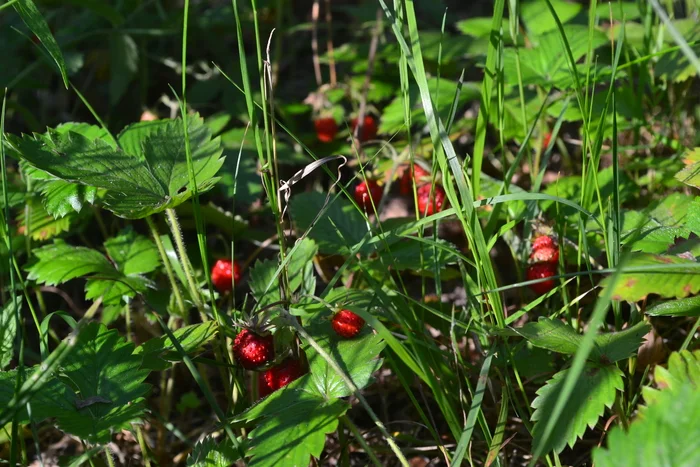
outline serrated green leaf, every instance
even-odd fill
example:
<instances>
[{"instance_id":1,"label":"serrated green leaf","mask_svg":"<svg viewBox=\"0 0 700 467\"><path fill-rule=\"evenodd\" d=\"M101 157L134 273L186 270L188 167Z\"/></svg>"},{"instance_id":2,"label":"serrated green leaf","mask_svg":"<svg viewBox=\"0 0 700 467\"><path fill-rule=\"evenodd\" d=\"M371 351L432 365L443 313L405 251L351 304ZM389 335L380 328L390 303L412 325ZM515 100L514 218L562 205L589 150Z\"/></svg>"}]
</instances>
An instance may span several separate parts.
<instances>
[{"instance_id":1,"label":"serrated green leaf","mask_svg":"<svg viewBox=\"0 0 700 467\"><path fill-rule=\"evenodd\" d=\"M48 379L39 390L33 393L29 401L31 405L33 421L39 422L51 417L56 417L61 413L74 411L75 407L71 407L71 403L68 395L68 389L56 376ZM4 408L7 407L15 394L16 383L18 370L14 369L6 372L0 372L0 407ZM25 406L20 408L17 412L19 423L28 423L30 420ZM27 377L32 375L38 368L38 366L26 368L24 378L20 378L20 384L24 383Z\"/></svg>"},{"instance_id":2,"label":"serrated green leaf","mask_svg":"<svg viewBox=\"0 0 700 467\"><path fill-rule=\"evenodd\" d=\"M160 336L162 337L150 339L135 349L135 354L142 355L143 359L142 368L153 370L163 370L169 368L172 362L181 360L181 356L168 336ZM191 353L200 348L213 339L218 331L218 327L215 321L209 321L209 322L186 326L177 330L173 334L187 354Z\"/></svg>"},{"instance_id":3,"label":"serrated green leaf","mask_svg":"<svg viewBox=\"0 0 700 467\"><path fill-rule=\"evenodd\" d=\"M5 306L0 309L0 370L5 369L10 363L14 357L13 353L16 331L16 323L15 314L19 311L18 309L21 305L21 298L16 297L12 300L7 302Z\"/></svg>"},{"instance_id":4,"label":"serrated green leaf","mask_svg":"<svg viewBox=\"0 0 700 467\"><path fill-rule=\"evenodd\" d=\"M68 89L68 81L64 59L61 51L48 25L38 9L32 0L20 0L14 4L14 8L28 27L34 33L44 46L56 64L63 79L64 84Z\"/></svg>"},{"instance_id":5,"label":"serrated green leaf","mask_svg":"<svg viewBox=\"0 0 700 467\"><path fill-rule=\"evenodd\" d=\"M687 151L684 155L684 158L688 165L675 175L676 180L696 188L700 188L700 147L698 147Z\"/></svg>"},{"instance_id":6,"label":"serrated green leaf","mask_svg":"<svg viewBox=\"0 0 700 467\"><path fill-rule=\"evenodd\" d=\"M560 452L568 445L573 447L577 439L583 435L588 427L593 427L604 412L606 407L611 407L614 403L617 391L621 391L624 386L621 370L614 366L598 366L587 364L572 392L567 400L563 411L544 446L542 436L546 424L553 410L563 386L564 381L569 370L564 370L554 375L552 379L544 386L537 391L538 397L532 402L532 406L535 410L531 419L535 422L533 429L533 452L542 449L542 453Z\"/></svg>"},{"instance_id":7,"label":"serrated green leaf","mask_svg":"<svg viewBox=\"0 0 700 467\"><path fill-rule=\"evenodd\" d=\"M44 185L41 190L44 197L44 204L46 211L54 217L63 217L73 211L80 212L85 204L93 204L96 198L97 188L89 186L81 185L61 180L55 180Z\"/></svg>"},{"instance_id":8,"label":"serrated green leaf","mask_svg":"<svg viewBox=\"0 0 700 467\"><path fill-rule=\"evenodd\" d=\"M700 296L663 302L657 304L645 310L645 313L651 316L700 316Z\"/></svg>"},{"instance_id":9,"label":"serrated green leaf","mask_svg":"<svg viewBox=\"0 0 700 467\"><path fill-rule=\"evenodd\" d=\"M667 368L660 366L656 366L654 370L654 381L657 388L645 386L642 391L646 404L651 405L656 403L662 395L663 392L676 390L683 385L690 385L696 389L700 388L700 349L693 352L685 350L680 352L674 352L669 356Z\"/></svg>"},{"instance_id":10,"label":"serrated green leaf","mask_svg":"<svg viewBox=\"0 0 700 467\"><path fill-rule=\"evenodd\" d=\"M317 393L308 390L310 375L306 375L267 397L239 416L237 420L258 421L258 425L250 434L248 455L252 456L249 466L308 466L311 456L319 458L325 443L325 435L337 430L338 418L348 410L350 404L340 399L327 400Z\"/></svg>"},{"instance_id":11,"label":"serrated green leaf","mask_svg":"<svg viewBox=\"0 0 700 467\"><path fill-rule=\"evenodd\" d=\"M662 467L693 466L700 465L700 445L696 442L700 435L700 424L696 421L700 410L700 392L697 387L686 382L673 391L664 392L644 413L643 418L633 422L627 433L620 427L613 427L607 438L607 448L598 448L593 451L593 461L597 467L630 467L647 466Z\"/></svg>"},{"instance_id":12,"label":"serrated green leaf","mask_svg":"<svg viewBox=\"0 0 700 467\"><path fill-rule=\"evenodd\" d=\"M572 327L560 321L542 317L536 322L531 322L520 328L514 329L515 332L525 338L534 346L565 354L572 355L576 353L584 336L575 331ZM644 336L649 330L649 326L645 322L641 322L631 328L618 332L598 334L595 338L595 345L589 356L590 361L602 364L607 364L628 358L634 354L640 346Z\"/></svg>"},{"instance_id":13,"label":"serrated green leaf","mask_svg":"<svg viewBox=\"0 0 700 467\"><path fill-rule=\"evenodd\" d=\"M115 269L106 257L98 251L83 247L75 247L67 244L62 241L58 240L51 244L34 250L33 252L39 261L28 268L28 279L49 285L57 285L78 277L94 274L105 275L109 277L115 277Z\"/></svg>"},{"instance_id":14,"label":"serrated green leaf","mask_svg":"<svg viewBox=\"0 0 700 467\"><path fill-rule=\"evenodd\" d=\"M258 261L251 270L249 276L249 284L253 295L258 303L259 308L270 304L281 300L279 285L279 277L274 277L280 264L275 260L268 260L264 261ZM293 293L305 283L309 281L309 275L313 276L313 271L308 267L312 265L312 261L317 251L317 247L314 241L307 238L302 241L289 260L287 267L289 280L290 292Z\"/></svg>"},{"instance_id":15,"label":"serrated green leaf","mask_svg":"<svg viewBox=\"0 0 700 467\"><path fill-rule=\"evenodd\" d=\"M309 238L315 240L321 253L328 254L347 254L355 244L361 241L367 231L364 219L353 205L348 201L342 198L335 199L331 197L326 211L319 219L308 234ZM298 231L303 232L307 231L315 217L323 208L326 198L326 194L317 192L306 192L292 197L290 203L290 214Z\"/></svg>"},{"instance_id":16,"label":"serrated green leaf","mask_svg":"<svg viewBox=\"0 0 700 467\"><path fill-rule=\"evenodd\" d=\"M139 152L126 152L101 139L90 139L80 134L70 131L63 133L53 130L44 135L25 136L21 138L11 135L7 137L14 151L34 166L66 181L107 189L105 201L108 208L121 217L140 218L179 205L191 196L184 141L184 132L181 119L162 121L155 125L129 127L119 137L120 141L127 140L130 144L123 146ZM200 192L210 189L216 181L215 176L223 162L219 138L211 140L211 134L199 116L188 117L188 127L196 183ZM144 132L143 128L152 128L153 131Z\"/></svg>"},{"instance_id":17,"label":"serrated green leaf","mask_svg":"<svg viewBox=\"0 0 700 467\"><path fill-rule=\"evenodd\" d=\"M370 383L373 373L379 369L382 362L379 356L385 345L384 341L367 326L355 337L351 339L344 339L335 334L330 324L330 314L320 315L310 321L306 328L309 334L329 355L333 357L347 375L360 390ZM309 363L311 376L310 389L328 399L346 397L351 393L343 379L333 369L326 360L313 349L309 344L305 342L304 347ZM346 307L354 311L354 307Z\"/></svg>"},{"instance_id":18,"label":"serrated green leaf","mask_svg":"<svg viewBox=\"0 0 700 467\"><path fill-rule=\"evenodd\" d=\"M603 364L615 362L626 359L635 355L643 341L644 337L651 329L648 323L640 322L629 328L619 332L605 333L596 336L594 349L591 353L592 358Z\"/></svg>"},{"instance_id":19,"label":"serrated green leaf","mask_svg":"<svg viewBox=\"0 0 700 467\"><path fill-rule=\"evenodd\" d=\"M676 297L681 298L700 291L700 270L686 266L698 264L694 261L676 256L665 255L637 254L626 263L626 267L643 268L650 267L649 272L625 272L617 282L613 292L613 299L634 302L641 300L649 294L656 294L666 298ZM671 264L678 266L672 269L664 269L652 270L654 266ZM610 279L606 278L601 284L605 287L609 287Z\"/></svg>"},{"instance_id":20,"label":"serrated green leaf","mask_svg":"<svg viewBox=\"0 0 700 467\"><path fill-rule=\"evenodd\" d=\"M120 235L105 241L104 246L109 256L116 265L118 270L127 275L132 275L145 274L156 270L160 263L160 258L156 247L154 243L151 239L141 235L137 235L133 230L129 228Z\"/></svg>"},{"instance_id":21,"label":"serrated green leaf","mask_svg":"<svg viewBox=\"0 0 700 467\"><path fill-rule=\"evenodd\" d=\"M64 413L58 416L58 424L61 429L90 442L104 444L109 442L112 432L129 428L130 424L139 420L145 411L144 396L150 387L143 383L150 371L141 369L142 358L138 355L134 355L134 346L118 335L117 330L109 330L103 325L96 323L89 323L78 335L72 357L63 367L63 372L74 392L68 395L75 407L72 413Z\"/></svg>"},{"instance_id":22,"label":"serrated green leaf","mask_svg":"<svg viewBox=\"0 0 700 467\"><path fill-rule=\"evenodd\" d=\"M18 228L18 233L25 235L31 234L32 239L38 241L45 241L55 237L61 233L69 230L73 221L77 218L76 213L71 213L61 218L56 219L46 211L46 209L37 197L31 197L26 199L26 205L29 206L29 222L27 222L27 210L21 210L17 216Z\"/></svg>"},{"instance_id":23,"label":"serrated green leaf","mask_svg":"<svg viewBox=\"0 0 700 467\"><path fill-rule=\"evenodd\" d=\"M196 443L185 464L189 467L228 467L234 464L240 457L236 452L229 438L225 438L218 444L211 435L207 437Z\"/></svg>"}]
</instances>

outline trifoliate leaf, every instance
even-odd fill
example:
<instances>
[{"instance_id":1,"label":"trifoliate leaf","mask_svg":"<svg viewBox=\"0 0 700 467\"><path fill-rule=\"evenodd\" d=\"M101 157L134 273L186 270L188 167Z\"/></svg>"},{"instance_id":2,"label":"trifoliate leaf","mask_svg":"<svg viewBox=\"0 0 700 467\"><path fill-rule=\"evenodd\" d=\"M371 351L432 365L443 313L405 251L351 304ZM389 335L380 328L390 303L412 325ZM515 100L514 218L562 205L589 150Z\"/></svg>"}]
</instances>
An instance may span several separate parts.
<instances>
[{"instance_id":1,"label":"trifoliate leaf","mask_svg":"<svg viewBox=\"0 0 700 467\"><path fill-rule=\"evenodd\" d=\"M361 241L367 232L365 222L362 216L350 202L342 198L335 199L331 196L327 209L321 216L308 234L309 238L315 240L321 253L328 254L347 254L355 244ZM316 192L306 192L292 197L290 204L290 214L299 233L307 231L317 214L323 209L327 194ZM362 251L368 250L366 244Z\"/></svg>"},{"instance_id":2,"label":"trifoliate leaf","mask_svg":"<svg viewBox=\"0 0 700 467\"><path fill-rule=\"evenodd\" d=\"M257 262L250 272L249 283L252 292L260 307L262 307L281 300L279 288L279 276L274 276L280 264L275 260L267 260ZM301 285L309 280L309 276L313 277L313 265L312 261L317 251L317 247L313 240L306 238L299 245L290 258L287 266L287 270L290 283L290 292L295 292Z\"/></svg>"},{"instance_id":3,"label":"trifoliate leaf","mask_svg":"<svg viewBox=\"0 0 700 467\"><path fill-rule=\"evenodd\" d=\"M607 448L598 448L593 451L593 461L597 467L680 466L692 467L700 464L700 445L697 441L700 436L700 425L697 419L700 412L700 392L697 387L685 381L673 391L663 391L654 404L644 411L643 418L633 421L627 433L620 427L614 427L609 434L606 441Z\"/></svg>"},{"instance_id":4,"label":"trifoliate leaf","mask_svg":"<svg viewBox=\"0 0 700 467\"><path fill-rule=\"evenodd\" d=\"M63 372L67 378L66 383L74 391L68 391L67 395L74 407L70 413L61 413L58 417L58 424L61 429L90 442L104 444L109 442L112 432L128 428L132 422L138 421L143 414L145 407L144 396L150 387L143 383L150 371L141 369L142 357L134 354L134 346L118 335L117 330L109 330L103 325L96 323L90 323L79 333L72 356L64 365Z\"/></svg>"},{"instance_id":5,"label":"trifoliate leaf","mask_svg":"<svg viewBox=\"0 0 700 467\"><path fill-rule=\"evenodd\" d=\"M153 370L163 370L171 367L171 362L180 360L181 356L172 342L168 335L151 339L136 348L135 353L143 356L142 368ZM175 337L182 347L185 352L189 354L200 348L213 339L216 335L218 328L215 321L209 321L209 322L187 326L179 329L173 332Z\"/></svg>"},{"instance_id":6,"label":"trifoliate leaf","mask_svg":"<svg viewBox=\"0 0 700 467\"><path fill-rule=\"evenodd\" d=\"M570 326L559 320L555 320L543 317L536 322L531 322L520 328L514 329L516 333L527 339L532 345L560 353L574 355L578 349L583 337ZM595 338L595 344L589 356L589 360L596 363L605 364L611 363L628 358L634 355L640 346L644 336L649 330L649 325L641 321L636 325L620 332L615 332L598 334Z\"/></svg>"},{"instance_id":7,"label":"trifoliate leaf","mask_svg":"<svg viewBox=\"0 0 700 467\"><path fill-rule=\"evenodd\" d=\"M212 436L209 436L196 443L191 453L188 457L186 463L187 467L228 467L235 464L240 457L236 452L230 439L224 438L221 442L217 443Z\"/></svg>"},{"instance_id":8,"label":"trifoliate leaf","mask_svg":"<svg viewBox=\"0 0 700 467\"><path fill-rule=\"evenodd\" d=\"M642 272L624 272L615 285L613 292L613 299L634 302L641 300L649 294L655 294L668 298L672 297L682 298L700 291L700 269L695 261L677 256L646 254L636 254L626 263L624 267L642 269ZM605 287L610 287L610 278L606 278L601 284ZM672 269L666 268L653 268L657 266L667 266L676 265Z\"/></svg>"},{"instance_id":9,"label":"trifoliate leaf","mask_svg":"<svg viewBox=\"0 0 700 467\"><path fill-rule=\"evenodd\" d=\"M533 430L533 452L541 449L541 453L558 452L563 450L567 444L573 447L577 439L583 435L588 427L593 427L604 412L606 407L611 407L615 400L616 392L623 389L623 374L616 366L599 366L587 364L576 383L573 390L566 400L565 406L548 439L543 439L543 434L547 423L550 418L558 398L561 393L568 369L555 374L551 380L544 386L537 391L538 397L531 403L535 410L531 419L535 422Z\"/></svg>"},{"instance_id":10,"label":"trifoliate leaf","mask_svg":"<svg viewBox=\"0 0 700 467\"><path fill-rule=\"evenodd\" d=\"M0 309L0 370L6 368L10 363L14 357L13 353L16 330L16 321L15 316L21 304L21 300L18 296L12 300L7 302L5 306Z\"/></svg>"},{"instance_id":11,"label":"trifoliate leaf","mask_svg":"<svg viewBox=\"0 0 700 467\"><path fill-rule=\"evenodd\" d=\"M72 131L62 133L53 129L42 135L18 137L10 135L8 139L13 149L24 159L36 167L63 180L106 189L105 202L108 208L121 217L140 218L177 206L192 195L186 158L184 131L182 120L162 120L157 125L128 127L118 138L129 142L121 149L102 139L92 139ZM218 138L212 140L210 131L199 116L188 117L188 129L195 180L200 192L210 189L216 181L215 176L222 164L220 142ZM144 127L154 130L144 132Z\"/></svg>"},{"instance_id":12,"label":"trifoliate leaf","mask_svg":"<svg viewBox=\"0 0 700 467\"><path fill-rule=\"evenodd\" d=\"M348 410L350 404L340 399L327 399L318 394L307 389L310 385L310 375L306 375L279 390L274 392L239 416L236 420L249 422L257 421L257 427L250 432L248 455L252 456L249 466L308 466L311 456L318 458L323 450L326 434L336 431L338 424L338 418Z\"/></svg>"}]
</instances>

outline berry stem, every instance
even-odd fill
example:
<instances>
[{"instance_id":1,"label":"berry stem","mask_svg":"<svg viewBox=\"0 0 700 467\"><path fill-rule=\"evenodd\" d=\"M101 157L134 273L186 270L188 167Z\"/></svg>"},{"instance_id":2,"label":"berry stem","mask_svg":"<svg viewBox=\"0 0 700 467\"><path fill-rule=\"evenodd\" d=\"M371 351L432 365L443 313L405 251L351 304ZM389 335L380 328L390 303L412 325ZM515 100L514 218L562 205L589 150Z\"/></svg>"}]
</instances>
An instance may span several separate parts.
<instances>
[{"instance_id":1,"label":"berry stem","mask_svg":"<svg viewBox=\"0 0 700 467\"><path fill-rule=\"evenodd\" d=\"M281 315L290 326L294 327L300 337L307 341L329 365L343 380L347 386L357 398L377 427L385 438L390 447L402 465L408 467L409 463L392 437L384 425L379 419L367 401L357 387L336 362L334 358L327 353L305 330L297 321L294 316L290 315L286 310L283 310Z\"/></svg>"}]
</instances>

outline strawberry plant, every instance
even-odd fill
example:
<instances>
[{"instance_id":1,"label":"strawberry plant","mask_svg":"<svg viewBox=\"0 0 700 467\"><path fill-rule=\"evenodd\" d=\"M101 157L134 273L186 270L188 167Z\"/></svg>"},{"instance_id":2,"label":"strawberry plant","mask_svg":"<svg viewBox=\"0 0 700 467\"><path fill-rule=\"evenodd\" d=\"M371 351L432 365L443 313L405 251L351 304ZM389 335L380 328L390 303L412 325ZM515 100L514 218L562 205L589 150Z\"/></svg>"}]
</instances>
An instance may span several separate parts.
<instances>
[{"instance_id":1,"label":"strawberry plant","mask_svg":"<svg viewBox=\"0 0 700 467\"><path fill-rule=\"evenodd\" d=\"M15 0L0 5L0 37L4 52L0 84L0 464L93 466L526 465L698 465L697 423L700 346L700 140L697 130L700 119L700 8L696 2L538 0L475 2L357 0L353 2L42 2Z\"/></svg>"}]
</instances>

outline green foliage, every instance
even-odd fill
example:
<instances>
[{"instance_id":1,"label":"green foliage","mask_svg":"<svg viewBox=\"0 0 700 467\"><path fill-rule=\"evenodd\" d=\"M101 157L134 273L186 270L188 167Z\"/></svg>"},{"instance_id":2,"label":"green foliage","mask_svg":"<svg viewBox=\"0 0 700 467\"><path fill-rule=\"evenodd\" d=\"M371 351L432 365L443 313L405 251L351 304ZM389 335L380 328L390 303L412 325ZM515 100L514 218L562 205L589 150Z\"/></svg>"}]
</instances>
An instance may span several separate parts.
<instances>
[{"instance_id":1,"label":"green foliage","mask_svg":"<svg viewBox=\"0 0 700 467\"><path fill-rule=\"evenodd\" d=\"M660 366L656 366L654 370L654 381L658 389L650 387L644 387L642 391L645 401L649 405L656 404L665 392L672 392L686 385L692 386L697 390L700 386L700 351L691 352L686 350L679 352L674 352L669 356L667 368Z\"/></svg>"},{"instance_id":2,"label":"green foliage","mask_svg":"<svg viewBox=\"0 0 700 467\"><path fill-rule=\"evenodd\" d=\"M533 34L538 35L550 31L555 31L557 27L556 23L549 10L545 0L530 0L521 4L521 18L527 29ZM572 3L561 0L550 0L558 18L562 23L566 23L573 19L582 9L581 4Z\"/></svg>"},{"instance_id":3,"label":"green foliage","mask_svg":"<svg viewBox=\"0 0 700 467\"><path fill-rule=\"evenodd\" d=\"M228 467L236 462L240 458L235 451L230 440L226 438L218 443L210 435L204 439L196 443L190 455L188 456L186 464L189 467Z\"/></svg>"},{"instance_id":4,"label":"green foliage","mask_svg":"<svg viewBox=\"0 0 700 467\"><path fill-rule=\"evenodd\" d=\"M583 337L570 326L559 320L541 318L536 322L531 322L520 328L515 329L515 332L525 338L534 346L547 349L556 352L571 355L575 354L579 348ZM620 332L605 333L595 336L595 346L589 356L591 361L603 364L613 363L633 356L641 344L644 336L650 330L650 326L642 321L633 326Z\"/></svg>"},{"instance_id":5,"label":"green foliage","mask_svg":"<svg viewBox=\"0 0 700 467\"><path fill-rule=\"evenodd\" d=\"M14 357L13 353L16 333L16 314L21 306L21 299L18 297L8 301L4 307L0 308L0 370L5 369L10 363Z\"/></svg>"},{"instance_id":6,"label":"green foliage","mask_svg":"<svg viewBox=\"0 0 700 467\"><path fill-rule=\"evenodd\" d=\"M61 429L92 443L107 444L114 431L129 428L130 424L140 420L145 411L144 396L150 387L143 383L149 371L141 369L141 357L133 353L135 347L119 336L116 330L108 330L103 324L89 323L76 337L71 358L65 361L60 374L52 375L47 384L31 398L32 419L37 422L50 417L54 418ZM5 407L12 398L17 370L0 373L0 406ZM29 420L23 408L20 416L22 420ZM27 374L33 372L35 368L26 369Z\"/></svg>"},{"instance_id":7,"label":"green foliage","mask_svg":"<svg viewBox=\"0 0 700 467\"><path fill-rule=\"evenodd\" d=\"M681 298L700 291L700 276L697 268L692 267L698 263L692 260L676 256L664 255L656 255L640 253L632 256L624 267L641 269L642 272L624 272L615 285L613 291L613 299L634 302L641 300L649 294L656 294L666 298L676 297ZM604 287L610 287L610 279L606 278L602 283ZM667 266L676 265L672 268L660 268L657 266Z\"/></svg>"},{"instance_id":8,"label":"green foliage","mask_svg":"<svg viewBox=\"0 0 700 467\"><path fill-rule=\"evenodd\" d=\"M142 368L150 370L163 370L171 367L172 363L180 360L182 357L169 337L164 335L158 338L154 338L149 340L137 348L134 353L142 356ZM186 326L176 330L173 333L185 352L189 354L199 349L216 337L218 327L215 321L208 321L208 322Z\"/></svg>"},{"instance_id":9,"label":"green foliage","mask_svg":"<svg viewBox=\"0 0 700 467\"><path fill-rule=\"evenodd\" d=\"M192 194L187 166L182 122L178 119L136 124L125 128L118 138L121 149L109 142L99 138L93 139L69 130L63 133L50 129L46 134L20 137L9 135L8 140L16 153L34 166L66 181L106 189L105 206L119 216L127 218L142 218L165 209L174 207L189 199ZM223 163L219 138L211 139L211 133L199 116L188 117L188 130L192 152L192 161L198 190L202 192L212 188L216 181L215 175Z\"/></svg>"},{"instance_id":10,"label":"green foliage","mask_svg":"<svg viewBox=\"0 0 700 467\"><path fill-rule=\"evenodd\" d=\"M616 366L600 366L588 363L578 379L552 432L547 440L543 440L543 431L552 412L563 387L564 381L569 370L564 370L558 373L541 388L537 392L538 396L531 404L535 410L531 419L535 422L533 430L533 451L540 449L546 454L552 451L560 452L568 445L573 447L577 438L582 437L588 427L592 428L603 414L606 407L610 408L614 403L617 392L623 389L623 374Z\"/></svg>"},{"instance_id":11,"label":"green foliage","mask_svg":"<svg viewBox=\"0 0 700 467\"><path fill-rule=\"evenodd\" d=\"M691 297L682 299L661 302L654 305L645 310L646 314L653 316L700 316L700 297Z\"/></svg>"},{"instance_id":12,"label":"green foliage","mask_svg":"<svg viewBox=\"0 0 700 467\"><path fill-rule=\"evenodd\" d=\"M665 390L661 392L652 405L643 412L643 416L633 422L627 433L620 427L613 427L607 438L607 448L598 448L593 451L593 460L596 466L605 467L634 467L642 465L665 466L691 466L700 464L700 451L697 440L700 435L700 426L697 422L697 416L700 411L700 392L696 386L687 381L683 381L671 390Z\"/></svg>"},{"instance_id":13,"label":"green foliage","mask_svg":"<svg viewBox=\"0 0 700 467\"><path fill-rule=\"evenodd\" d=\"M686 162L687 166L676 174L676 179L681 182L696 188L700 188L700 148L696 148L687 151L684 157L684 161Z\"/></svg>"}]
</instances>

